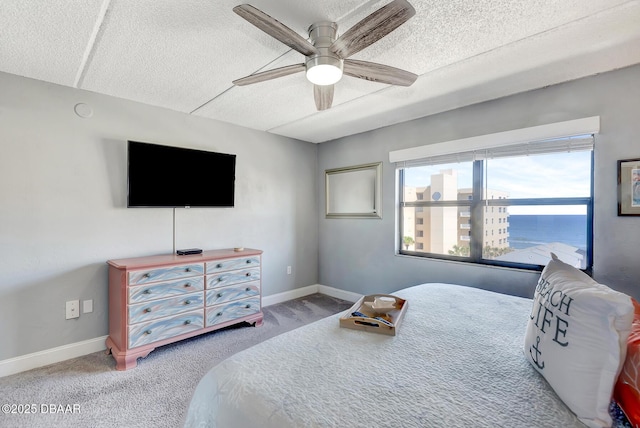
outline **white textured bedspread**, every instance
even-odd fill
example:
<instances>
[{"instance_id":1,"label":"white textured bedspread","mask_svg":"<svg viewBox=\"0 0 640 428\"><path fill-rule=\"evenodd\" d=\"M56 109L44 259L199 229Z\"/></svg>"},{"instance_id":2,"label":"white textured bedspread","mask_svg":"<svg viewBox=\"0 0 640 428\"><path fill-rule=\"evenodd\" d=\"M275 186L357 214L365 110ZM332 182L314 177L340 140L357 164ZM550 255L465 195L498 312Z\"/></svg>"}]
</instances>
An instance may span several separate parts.
<instances>
[{"instance_id":1,"label":"white textured bedspread","mask_svg":"<svg viewBox=\"0 0 640 428\"><path fill-rule=\"evenodd\" d=\"M203 377L192 398L185 427L233 428L338 427L504 427L567 428L584 426L559 399L546 382L526 361L522 352L524 332L532 304L530 300L457 285L430 283L401 290L393 294L409 301L408 310L396 336L389 336L339 327L339 314L278 336L228 358Z\"/></svg>"}]
</instances>

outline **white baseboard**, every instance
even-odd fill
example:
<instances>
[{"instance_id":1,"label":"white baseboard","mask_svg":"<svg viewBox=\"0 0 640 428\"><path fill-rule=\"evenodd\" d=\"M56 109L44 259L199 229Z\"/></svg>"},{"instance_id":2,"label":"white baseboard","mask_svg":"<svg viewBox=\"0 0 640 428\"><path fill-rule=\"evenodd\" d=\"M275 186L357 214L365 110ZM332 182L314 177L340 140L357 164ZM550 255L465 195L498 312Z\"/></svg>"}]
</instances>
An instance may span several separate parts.
<instances>
[{"instance_id":1,"label":"white baseboard","mask_svg":"<svg viewBox=\"0 0 640 428\"><path fill-rule=\"evenodd\" d=\"M262 306L269 306L275 304L280 303L313 294L318 292L318 285L316 284L276 294L262 297Z\"/></svg>"},{"instance_id":2,"label":"white baseboard","mask_svg":"<svg viewBox=\"0 0 640 428\"><path fill-rule=\"evenodd\" d=\"M106 350L105 340L107 336L100 337L66 345L17 357L0 361L0 378L21 372L67 360L103 350ZM318 284L312 285L269 296L262 297L262 306L268 306L316 293L321 293L333 297L353 302L357 301L362 296L358 294Z\"/></svg>"},{"instance_id":3,"label":"white baseboard","mask_svg":"<svg viewBox=\"0 0 640 428\"><path fill-rule=\"evenodd\" d=\"M63 361L107 349L106 348L105 341L108 336L103 336L97 338L91 339L54 348L0 361L0 378L17 373Z\"/></svg>"},{"instance_id":4,"label":"white baseboard","mask_svg":"<svg viewBox=\"0 0 640 428\"><path fill-rule=\"evenodd\" d=\"M318 284L318 292L326 295L348 301L354 303L359 300L362 295L360 294L331 287Z\"/></svg>"},{"instance_id":5,"label":"white baseboard","mask_svg":"<svg viewBox=\"0 0 640 428\"><path fill-rule=\"evenodd\" d=\"M361 296L360 294L350 292L319 284L312 285L280 293L268 296L263 296L262 301L262 306L268 306L306 296L312 294L319 293L338 298L352 302L356 302Z\"/></svg>"}]
</instances>

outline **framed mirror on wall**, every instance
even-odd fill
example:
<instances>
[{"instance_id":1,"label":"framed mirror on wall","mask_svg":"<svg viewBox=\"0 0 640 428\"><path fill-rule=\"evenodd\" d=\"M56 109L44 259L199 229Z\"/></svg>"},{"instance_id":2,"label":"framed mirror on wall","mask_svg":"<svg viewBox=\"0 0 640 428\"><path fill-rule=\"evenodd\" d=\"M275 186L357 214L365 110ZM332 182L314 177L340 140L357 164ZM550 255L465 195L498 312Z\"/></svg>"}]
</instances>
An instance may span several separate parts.
<instances>
[{"instance_id":1,"label":"framed mirror on wall","mask_svg":"<svg viewBox=\"0 0 640 428\"><path fill-rule=\"evenodd\" d=\"M381 188L382 162L325 170L325 188L326 218L382 218L382 192Z\"/></svg>"}]
</instances>

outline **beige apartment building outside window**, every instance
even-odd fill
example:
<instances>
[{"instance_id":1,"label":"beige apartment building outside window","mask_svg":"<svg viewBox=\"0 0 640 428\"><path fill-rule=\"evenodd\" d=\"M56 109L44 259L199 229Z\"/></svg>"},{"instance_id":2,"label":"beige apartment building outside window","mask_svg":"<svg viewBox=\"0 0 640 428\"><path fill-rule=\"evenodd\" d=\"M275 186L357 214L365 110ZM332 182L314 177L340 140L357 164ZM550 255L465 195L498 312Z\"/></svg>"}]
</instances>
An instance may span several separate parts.
<instances>
[{"instance_id":1,"label":"beige apartment building outside window","mask_svg":"<svg viewBox=\"0 0 640 428\"><path fill-rule=\"evenodd\" d=\"M471 216L469 207L407 207L404 211L404 236L411 237L414 243L404 247L410 251L416 251L440 254L448 254L463 255L469 248L471 227L470 220ZM404 187L404 202L411 202L419 200L431 201L446 200L470 200L472 196L472 188L457 189L457 171L449 169L436 174L431 175L431 186L425 187ZM483 240L483 247L502 249L509 248L508 217L507 211L488 206L483 208L485 223L485 236ZM508 198L508 193L495 190L487 189L489 199L504 199Z\"/></svg>"}]
</instances>

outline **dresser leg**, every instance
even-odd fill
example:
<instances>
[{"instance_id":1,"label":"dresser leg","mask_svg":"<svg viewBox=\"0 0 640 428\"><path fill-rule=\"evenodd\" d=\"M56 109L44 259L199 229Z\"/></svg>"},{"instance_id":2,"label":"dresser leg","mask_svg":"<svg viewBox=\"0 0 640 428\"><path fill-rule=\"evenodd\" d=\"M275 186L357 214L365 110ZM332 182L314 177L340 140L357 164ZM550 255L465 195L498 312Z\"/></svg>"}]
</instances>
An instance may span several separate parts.
<instances>
[{"instance_id":1,"label":"dresser leg","mask_svg":"<svg viewBox=\"0 0 640 428\"><path fill-rule=\"evenodd\" d=\"M137 358L145 358L149 353L155 349L154 347L147 347L139 349L120 351L110 338L107 338L106 344L107 346L107 354L111 353L116 362L116 370L122 371L137 367Z\"/></svg>"},{"instance_id":2,"label":"dresser leg","mask_svg":"<svg viewBox=\"0 0 640 428\"><path fill-rule=\"evenodd\" d=\"M253 323L254 328L255 327L259 327L263 325L263 314L261 311L258 315L258 319L257 317Z\"/></svg>"}]
</instances>

